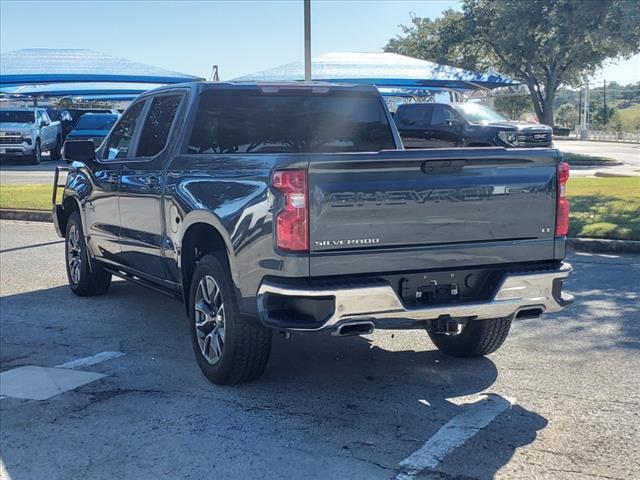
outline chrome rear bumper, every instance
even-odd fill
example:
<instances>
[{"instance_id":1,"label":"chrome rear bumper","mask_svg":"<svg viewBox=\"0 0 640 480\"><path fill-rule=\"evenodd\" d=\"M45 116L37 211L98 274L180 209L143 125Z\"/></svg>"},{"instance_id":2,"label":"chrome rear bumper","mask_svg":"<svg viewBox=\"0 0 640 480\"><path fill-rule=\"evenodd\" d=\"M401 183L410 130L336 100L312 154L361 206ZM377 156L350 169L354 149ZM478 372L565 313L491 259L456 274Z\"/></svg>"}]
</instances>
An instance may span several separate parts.
<instances>
[{"instance_id":1,"label":"chrome rear bumper","mask_svg":"<svg viewBox=\"0 0 640 480\"><path fill-rule=\"evenodd\" d=\"M334 305L333 312L324 319L320 325L312 325L308 328L294 327L290 330L311 331L330 329L342 323L372 320L410 320L418 322L438 319L442 317L463 318L470 320L477 320L515 316L519 311L537 309L541 313L557 312L573 301L573 297L561 293L562 286L561 282L571 274L572 268L569 263L562 263L560 269L507 274L502 281L489 301L474 303L451 304L421 308L407 308L390 285L381 285L326 288L295 288L264 282L258 291L258 310L263 323L271 327L281 328L286 327L269 312L267 299L271 295L294 298L316 298L333 299Z\"/></svg>"}]
</instances>

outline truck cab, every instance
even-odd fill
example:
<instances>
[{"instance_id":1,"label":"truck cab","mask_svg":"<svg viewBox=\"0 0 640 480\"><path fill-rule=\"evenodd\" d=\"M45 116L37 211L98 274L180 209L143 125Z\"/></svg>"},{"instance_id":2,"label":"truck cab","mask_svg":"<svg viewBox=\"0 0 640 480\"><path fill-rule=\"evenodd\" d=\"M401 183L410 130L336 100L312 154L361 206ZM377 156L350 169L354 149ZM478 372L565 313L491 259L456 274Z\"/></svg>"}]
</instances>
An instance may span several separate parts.
<instances>
[{"instance_id":1,"label":"truck cab","mask_svg":"<svg viewBox=\"0 0 640 480\"><path fill-rule=\"evenodd\" d=\"M477 103L413 103L400 105L397 110L394 119L405 148L487 147L492 146L519 148L552 147L552 129L545 125L513 121L507 119L488 107Z\"/></svg>"}]
</instances>

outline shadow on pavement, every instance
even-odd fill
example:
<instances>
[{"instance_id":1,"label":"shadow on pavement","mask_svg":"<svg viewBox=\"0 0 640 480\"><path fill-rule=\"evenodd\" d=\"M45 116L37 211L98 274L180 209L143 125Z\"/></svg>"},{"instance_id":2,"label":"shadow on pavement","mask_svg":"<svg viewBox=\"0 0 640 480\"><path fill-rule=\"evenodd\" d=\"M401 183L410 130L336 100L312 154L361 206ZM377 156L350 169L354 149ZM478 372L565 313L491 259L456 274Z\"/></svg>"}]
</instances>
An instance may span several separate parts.
<instances>
[{"instance_id":1,"label":"shadow on pavement","mask_svg":"<svg viewBox=\"0 0 640 480\"><path fill-rule=\"evenodd\" d=\"M203 445L214 445L222 453L236 452L224 461L216 460L216 474L222 478L306 477L311 478L392 478L399 470L398 464L464 409L473 399L457 398L491 391L499 372L490 358L454 359L436 352L424 331L376 333L372 338L299 335L288 341L274 335L272 356L264 375L258 382L234 387L215 387L201 376L192 353L183 305L124 282L115 282L110 293L104 297L76 298L65 285L2 298L2 370L28 364L48 366L107 350L125 351L126 355L104 366L109 377L45 402L24 402L3 416L2 459L11 478L62 478L79 475L85 478L132 477L142 471L145 478L167 475L168 468L184 477L200 478L211 473L211 463L201 457ZM531 443L548 422L542 417L515 404L446 459L435 470L459 475L463 478L490 479L511 458L516 448ZM36 453L40 460L36 464L29 461ZM296 462L284 460L294 454Z\"/></svg>"},{"instance_id":2,"label":"shadow on pavement","mask_svg":"<svg viewBox=\"0 0 640 480\"><path fill-rule=\"evenodd\" d=\"M561 350L566 356L586 354L622 348L636 350L640 349L640 286L637 279L640 266L640 256L634 255L617 256L613 255L583 254L572 256L574 271L565 286L566 290L575 295L575 302L560 313L544 317L545 328L541 328L538 320L526 320L517 322L519 332L526 333L529 337L528 342L533 345L548 345Z\"/></svg>"}]
</instances>

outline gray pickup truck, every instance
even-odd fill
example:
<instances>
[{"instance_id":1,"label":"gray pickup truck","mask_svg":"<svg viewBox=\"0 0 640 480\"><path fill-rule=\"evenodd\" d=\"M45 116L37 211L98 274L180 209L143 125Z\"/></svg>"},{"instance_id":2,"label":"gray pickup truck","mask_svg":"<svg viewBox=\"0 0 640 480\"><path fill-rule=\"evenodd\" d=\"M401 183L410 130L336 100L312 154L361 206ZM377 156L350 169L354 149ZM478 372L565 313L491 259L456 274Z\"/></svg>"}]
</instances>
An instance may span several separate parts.
<instances>
[{"instance_id":1,"label":"gray pickup truck","mask_svg":"<svg viewBox=\"0 0 640 480\"><path fill-rule=\"evenodd\" d=\"M60 121L52 121L45 108L1 108L0 113L0 157L16 157L27 158L31 164L40 164L42 151L49 151L52 161L61 159L60 151L62 146L62 129Z\"/></svg>"},{"instance_id":2,"label":"gray pickup truck","mask_svg":"<svg viewBox=\"0 0 640 480\"><path fill-rule=\"evenodd\" d=\"M318 83L270 84L199 83L159 88L135 99L96 152L91 142L68 141L64 151L70 163L60 202L54 189L54 221L59 234L66 238L66 265L71 291L82 296L105 294L113 274L174 297L185 303L196 360L207 378L220 385L258 379L267 364L273 332L326 332L336 336L372 333L375 328L425 330L440 351L455 356L477 356L492 353L504 343L513 320L559 311L572 300L561 289L572 268L564 260L569 207L564 193L569 171L557 150L488 148L404 150L391 116L375 87Z\"/></svg>"}]
</instances>

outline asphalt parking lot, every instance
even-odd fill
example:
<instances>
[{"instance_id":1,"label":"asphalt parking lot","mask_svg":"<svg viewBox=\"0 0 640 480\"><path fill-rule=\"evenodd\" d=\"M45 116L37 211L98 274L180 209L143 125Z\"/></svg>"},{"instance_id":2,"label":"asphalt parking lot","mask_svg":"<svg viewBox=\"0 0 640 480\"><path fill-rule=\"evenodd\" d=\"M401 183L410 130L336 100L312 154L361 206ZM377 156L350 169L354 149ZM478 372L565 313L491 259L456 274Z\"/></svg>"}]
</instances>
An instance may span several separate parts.
<instances>
[{"instance_id":1,"label":"asphalt parking lot","mask_svg":"<svg viewBox=\"0 0 640 480\"><path fill-rule=\"evenodd\" d=\"M37 165L26 165L24 161L12 160L14 161L6 160L0 164L0 185L9 184L53 184L54 173L56 166L65 166L68 164L64 161L50 161L48 154L43 154L43 160L41 164Z\"/></svg>"},{"instance_id":2,"label":"asphalt parking lot","mask_svg":"<svg viewBox=\"0 0 640 480\"><path fill-rule=\"evenodd\" d=\"M591 167L585 166L572 166L572 176L592 176L597 174L599 176L640 176L640 144L634 143L610 142L569 140L560 138L554 140L554 146L564 152L569 152L578 154L607 157L623 163L622 165L612 166Z\"/></svg>"},{"instance_id":3,"label":"asphalt parking lot","mask_svg":"<svg viewBox=\"0 0 640 480\"><path fill-rule=\"evenodd\" d=\"M424 332L378 332L366 337L297 336L291 339L275 338L271 360L260 382L234 387L217 387L207 382L198 370L191 349L183 306L172 300L118 280L105 297L75 298L65 284L63 245L48 224L1 221L0 226L0 372L30 365L48 367L61 365L105 376L42 401L7 397L0 399L0 479L192 478L338 478L361 479L422 478L457 480L482 479L640 479L640 256L570 255L576 272L567 287L578 299L569 310L537 320L517 321L504 348L488 358L463 360L448 358L437 352ZM414 471L405 465L415 452L428 466ZM114 351L119 355L93 356Z\"/></svg>"}]
</instances>

